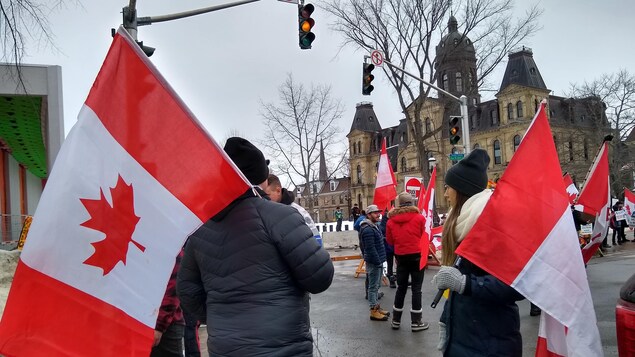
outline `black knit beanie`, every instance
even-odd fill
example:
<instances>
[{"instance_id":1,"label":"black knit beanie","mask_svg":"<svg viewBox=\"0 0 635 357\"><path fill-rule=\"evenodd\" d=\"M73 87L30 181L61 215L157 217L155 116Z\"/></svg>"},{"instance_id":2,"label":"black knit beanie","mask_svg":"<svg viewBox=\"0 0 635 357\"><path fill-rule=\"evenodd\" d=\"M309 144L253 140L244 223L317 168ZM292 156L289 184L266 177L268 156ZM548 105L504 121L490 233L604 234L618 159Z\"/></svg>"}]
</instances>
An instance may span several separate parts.
<instances>
[{"instance_id":1,"label":"black knit beanie","mask_svg":"<svg viewBox=\"0 0 635 357\"><path fill-rule=\"evenodd\" d=\"M487 170L490 160L489 156L485 150L481 149L475 149L448 170L445 176L445 183L452 188L468 197L470 197L484 190L487 186L488 179Z\"/></svg>"},{"instance_id":2,"label":"black knit beanie","mask_svg":"<svg viewBox=\"0 0 635 357\"><path fill-rule=\"evenodd\" d=\"M268 166L268 160L265 160L263 153L246 139L238 137L230 137L227 141L224 147L224 150L252 185L258 185L267 180L269 172Z\"/></svg>"}]
</instances>

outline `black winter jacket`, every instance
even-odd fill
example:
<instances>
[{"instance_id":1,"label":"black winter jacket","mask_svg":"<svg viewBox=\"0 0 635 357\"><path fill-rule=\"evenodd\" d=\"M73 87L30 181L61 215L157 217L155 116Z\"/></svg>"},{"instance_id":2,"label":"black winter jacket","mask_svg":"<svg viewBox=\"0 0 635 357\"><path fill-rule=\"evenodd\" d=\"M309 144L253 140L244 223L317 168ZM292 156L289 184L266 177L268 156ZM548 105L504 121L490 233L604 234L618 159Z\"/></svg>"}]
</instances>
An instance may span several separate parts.
<instances>
[{"instance_id":1,"label":"black winter jacket","mask_svg":"<svg viewBox=\"0 0 635 357\"><path fill-rule=\"evenodd\" d=\"M183 308L202 321L206 321L208 332L208 350L211 356L312 356L312 340L309 317L309 293L319 293L326 290L332 282L334 269L328 253L318 244L303 218L294 208L257 197L250 190L190 236L185 251L177 281L177 290Z\"/></svg>"},{"instance_id":2,"label":"black winter jacket","mask_svg":"<svg viewBox=\"0 0 635 357\"><path fill-rule=\"evenodd\" d=\"M452 292L446 303L441 319L446 325L446 330L448 334L448 344L444 353L445 357L471 356L476 357L485 356L518 357L522 356L522 337L520 333L520 320L518 307L515 302L525 298L517 291L481 269L464 258L458 270L467 275L466 286L463 294Z\"/></svg>"}]
</instances>

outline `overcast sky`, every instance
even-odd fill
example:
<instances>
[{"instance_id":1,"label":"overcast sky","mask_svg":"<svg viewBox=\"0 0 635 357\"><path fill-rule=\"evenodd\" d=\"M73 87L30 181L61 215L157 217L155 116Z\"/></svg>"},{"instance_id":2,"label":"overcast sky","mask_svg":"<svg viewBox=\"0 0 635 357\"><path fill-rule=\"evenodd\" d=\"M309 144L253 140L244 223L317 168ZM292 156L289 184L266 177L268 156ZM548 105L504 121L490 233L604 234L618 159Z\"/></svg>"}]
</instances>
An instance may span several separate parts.
<instances>
[{"instance_id":1,"label":"overcast sky","mask_svg":"<svg viewBox=\"0 0 635 357\"><path fill-rule=\"evenodd\" d=\"M298 82L332 85L334 96L344 101L345 113L339 124L342 138L348 134L357 102L372 101L382 127L395 126L402 117L396 95L381 73L376 74L375 89L371 97L361 95L361 64L364 53L348 48L340 50L341 38L328 28L332 20L319 7L320 1L313 2L317 8L314 14L316 39L311 50L300 50L297 43L297 6L274 0L262 1L189 18L140 27L138 38L157 50L151 59L202 123L220 143L233 131L251 139L261 139L260 102L277 101L277 89L290 71ZM595 79L603 73L616 71L623 68L635 74L635 29L632 18L635 13L635 0L545 0L539 3L545 11L540 21L544 29L524 44L533 49L535 60L547 86L556 95L566 95L571 83ZM54 10L49 18L58 51L45 47L30 46L25 63L61 65L62 69L64 95L65 132L70 131L111 43L110 29L121 25L121 10L129 1L80 1L82 6L71 4L64 8ZM217 0L137 0L138 16L155 16L225 3ZM503 63L490 80L498 86L504 71ZM517 0L517 11L521 12L531 5ZM490 99L493 94L485 94L483 100Z\"/></svg>"}]
</instances>

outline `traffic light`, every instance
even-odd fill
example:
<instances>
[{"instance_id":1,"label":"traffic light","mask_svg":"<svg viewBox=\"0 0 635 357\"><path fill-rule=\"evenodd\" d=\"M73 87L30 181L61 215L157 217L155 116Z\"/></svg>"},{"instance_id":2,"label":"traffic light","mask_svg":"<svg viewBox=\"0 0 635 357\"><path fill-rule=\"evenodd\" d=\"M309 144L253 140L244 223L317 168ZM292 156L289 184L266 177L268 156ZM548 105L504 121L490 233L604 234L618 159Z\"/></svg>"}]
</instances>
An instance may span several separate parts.
<instances>
[{"instance_id":1,"label":"traffic light","mask_svg":"<svg viewBox=\"0 0 635 357\"><path fill-rule=\"evenodd\" d=\"M460 138L459 132L460 133L459 123L461 119L461 116L450 116L449 127L449 140L452 145L455 145L459 142Z\"/></svg>"},{"instance_id":2,"label":"traffic light","mask_svg":"<svg viewBox=\"0 0 635 357\"><path fill-rule=\"evenodd\" d=\"M315 21L310 17L314 10L314 6L310 4L303 5L299 3L298 6L299 33L299 45L301 49L311 49L311 45L315 38L315 34L311 32L312 28L314 27Z\"/></svg>"},{"instance_id":3,"label":"traffic light","mask_svg":"<svg viewBox=\"0 0 635 357\"><path fill-rule=\"evenodd\" d=\"M362 86L362 94L365 95L370 95L374 88L372 84L373 78L374 80L374 76L372 73L375 67L373 64L363 63Z\"/></svg>"}]
</instances>

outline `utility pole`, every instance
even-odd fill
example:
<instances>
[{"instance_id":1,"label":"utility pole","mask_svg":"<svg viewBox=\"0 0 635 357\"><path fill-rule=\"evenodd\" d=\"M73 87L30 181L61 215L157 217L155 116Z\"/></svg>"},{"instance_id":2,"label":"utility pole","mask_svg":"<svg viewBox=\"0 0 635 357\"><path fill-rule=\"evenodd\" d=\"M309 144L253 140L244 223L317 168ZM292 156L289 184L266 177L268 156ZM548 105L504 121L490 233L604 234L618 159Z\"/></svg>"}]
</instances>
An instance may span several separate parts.
<instances>
[{"instance_id":1,"label":"utility pole","mask_svg":"<svg viewBox=\"0 0 635 357\"><path fill-rule=\"evenodd\" d=\"M130 0L128 6L123 7L123 26L128 31L131 36L144 51L148 57L154 52L154 48L143 46L143 42L137 41L137 30L138 26L150 25L157 22L162 22L189 17L201 14L215 11L237 6L259 1L261 0L244 0L198 9L178 13L156 16L137 17L136 8L136 0Z\"/></svg>"}]
</instances>

